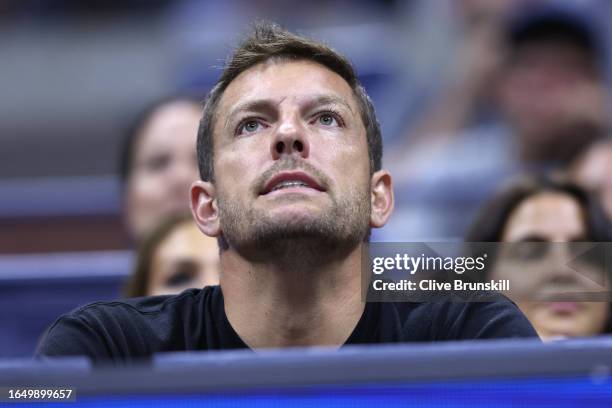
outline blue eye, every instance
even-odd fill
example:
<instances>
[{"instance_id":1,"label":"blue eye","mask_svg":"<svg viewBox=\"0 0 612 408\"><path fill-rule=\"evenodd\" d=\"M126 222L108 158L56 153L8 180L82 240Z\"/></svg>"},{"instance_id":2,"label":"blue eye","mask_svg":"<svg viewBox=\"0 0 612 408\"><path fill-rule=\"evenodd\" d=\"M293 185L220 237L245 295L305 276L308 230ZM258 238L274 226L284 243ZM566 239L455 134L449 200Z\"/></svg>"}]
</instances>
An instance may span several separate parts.
<instances>
[{"instance_id":1,"label":"blue eye","mask_svg":"<svg viewBox=\"0 0 612 408\"><path fill-rule=\"evenodd\" d=\"M239 126L237 134L248 133L253 133L259 130L261 126L261 125L258 121L254 120L250 120L246 122Z\"/></svg>"},{"instance_id":2,"label":"blue eye","mask_svg":"<svg viewBox=\"0 0 612 408\"><path fill-rule=\"evenodd\" d=\"M320 115L318 119L319 123L325 126L331 126L338 125L338 123L334 116L328 113L323 113L325 114Z\"/></svg>"}]
</instances>

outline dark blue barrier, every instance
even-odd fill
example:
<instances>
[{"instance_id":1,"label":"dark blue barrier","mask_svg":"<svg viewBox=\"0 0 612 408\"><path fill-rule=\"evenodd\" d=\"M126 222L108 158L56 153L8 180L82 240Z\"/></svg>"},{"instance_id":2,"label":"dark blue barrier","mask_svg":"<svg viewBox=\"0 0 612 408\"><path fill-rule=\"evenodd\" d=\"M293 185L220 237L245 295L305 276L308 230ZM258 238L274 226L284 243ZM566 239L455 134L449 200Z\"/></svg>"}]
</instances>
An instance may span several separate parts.
<instances>
[{"instance_id":1,"label":"dark blue barrier","mask_svg":"<svg viewBox=\"0 0 612 408\"><path fill-rule=\"evenodd\" d=\"M131 253L121 251L117 252L6 256L0 257L0 357L18 357L31 356L39 339L47 327L51 324L62 314L87 303L102 300L110 300L120 297L120 290L130 269Z\"/></svg>"},{"instance_id":2,"label":"dark blue barrier","mask_svg":"<svg viewBox=\"0 0 612 408\"><path fill-rule=\"evenodd\" d=\"M77 372L62 370L45 375L33 374L33 370L0 370L0 387L70 387L76 389L77 402L87 406L174 406L185 404L227 407L245 404L260 406L361 406L534 407L612 406L612 337L561 341L554 343L539 343L533 340L493 340L489 341L346 347L338 350L316 348L258 351L206 352L175 353L155 356L152 366L109 367ZM75 406L73 402L54 406ZM40 363L28 362L30 369Z\"/></svg>"}]
</instances>

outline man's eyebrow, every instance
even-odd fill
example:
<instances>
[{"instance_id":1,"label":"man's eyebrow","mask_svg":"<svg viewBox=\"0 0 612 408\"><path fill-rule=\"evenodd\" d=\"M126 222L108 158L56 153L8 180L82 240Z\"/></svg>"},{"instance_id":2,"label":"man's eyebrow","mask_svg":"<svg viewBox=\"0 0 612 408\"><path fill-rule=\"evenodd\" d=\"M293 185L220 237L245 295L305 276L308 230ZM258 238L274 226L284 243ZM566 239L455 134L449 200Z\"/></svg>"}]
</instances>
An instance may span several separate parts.
<instances>
[{"instance_id":1,"label":"man's eyebrow","mask_svg":"<svg viewBox=\"0 0 612 408\"><path fill-rule=\"evenodd\" d=\"M353 114L354 114L354 111L346 101L340 97L331 95L321 95L314 97L311 101L306 104L307 107L311 108L315 106L322 105L341 105Z\"/></svg>"},{"instance_id":2,"label":"man's eyebrow","mask_svg":"<svg viewBox=\"0 0 612 408\"><path fill-rule=\"evenodd\" d=\"M246 101L235 106L231 109L226 118L225 127L227 127L231 118L232 118L238 113L242 111L254 111L271 110L278 104L272 100L266 99L257 99L255 100Z\"/></svg>"}]
</instances>

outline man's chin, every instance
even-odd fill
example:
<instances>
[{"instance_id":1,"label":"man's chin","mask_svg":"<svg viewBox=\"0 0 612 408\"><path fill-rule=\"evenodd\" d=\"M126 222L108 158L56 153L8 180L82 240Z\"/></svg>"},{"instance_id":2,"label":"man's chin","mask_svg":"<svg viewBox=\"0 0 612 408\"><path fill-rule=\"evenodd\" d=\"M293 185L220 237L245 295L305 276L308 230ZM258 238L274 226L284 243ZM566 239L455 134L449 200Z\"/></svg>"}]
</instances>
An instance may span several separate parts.
<instances>
[{"instance_id":1,"label":"man's chin","mask_svg":"<svg viewBox=\"0 0 612 408\"><path fill-rule=\"evenodd\" d=\"M340 204L330 203L326 198L298 200L294 202L257 200L247 209L239 209L238 206L219 205L221 216L223 233L228 244L245 257L260 261L269 260L269 256L280 256L294 253L309 254L319 259L322 254L329 252L329 255L343 253L363 241L369 231L369 213L367 208L352 205L346 203Z\"/></svg>"},{"instance_id":2,"label":"man's chin","mask_svg":"<svg viewBox=\"0 0 612 408\"><path fill-rule=\"evenodd\" d=\"M329 219L324 219L307 212L297 212L278 213L275 217L264 220L257 225L257 235L268 235L271 237L294 237L298 238L301 236L306 237L319 234L323 236L332 234L334 229L333 221Z\"/></svg>"},{"instance_id":3,"label":"man's chin","mask_svg":"<svg viewBox=\"0 0 612 408\"><path fill-rule=\"evenodd\" d=\"M342 257L355 248L364 239L356 231L352 234L337 225L332 224L329 219L318 219L314 220L306 218L283 219L256 225L250 230L249 239L241 242L235 242L235 249L245 257L253 261L266 262L273 260L280 263L292 263L299 262L303 266L319 262L326 262L333 258Z\"/></svg>"},{"instance_id":4,"label":"man's chin","mask_svg":"<svg viewBox=\"0 0 612 408\"><path fill-rule=\"evenodd\" d=\"M333 211L330 205L305 200L300 202L279 202L268 205L254 207L253 215L257 215L260 221L265 221L270 224L286 224L290 223L307 224L320 222L328 218Z\"/></svg>"},{"instance_id":5,"label":"man's chin","mask_svg":"<svg viewBox=\"0 0 612 408\"><path fill-rule=\"evenodd\" d=\"M261 196L259 201L254 202L254 208L256 208L258 212L268 214L282 212L305 211L303 210L314 211L318 211L329 210L330 204L330 200L326 199L330 197L320 192L314 195L298 194L285 194L273 197Z\"/></svg>"}]
</instances>

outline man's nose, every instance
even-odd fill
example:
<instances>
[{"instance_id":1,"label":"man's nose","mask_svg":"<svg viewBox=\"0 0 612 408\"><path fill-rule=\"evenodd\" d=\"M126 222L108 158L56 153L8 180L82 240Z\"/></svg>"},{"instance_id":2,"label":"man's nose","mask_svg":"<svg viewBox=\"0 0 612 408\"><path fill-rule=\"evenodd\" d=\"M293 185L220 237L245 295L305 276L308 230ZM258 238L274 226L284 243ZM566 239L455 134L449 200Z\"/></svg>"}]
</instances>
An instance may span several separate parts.
<instances>
[{"instance_id":1,"label":"man's nose","mask_svg":"<svg viewBox=\"0 0 612 408\"><path fill-rule=\"evenodd\" d=\"M302 124L297 119L291 118L280 123L274 135L270 146L272 157L276 160L285 155L292 155L296 154L304 158L308 157L310 148L308 139L306 135L306 130Z\"/></svg>"}]
</instances>

